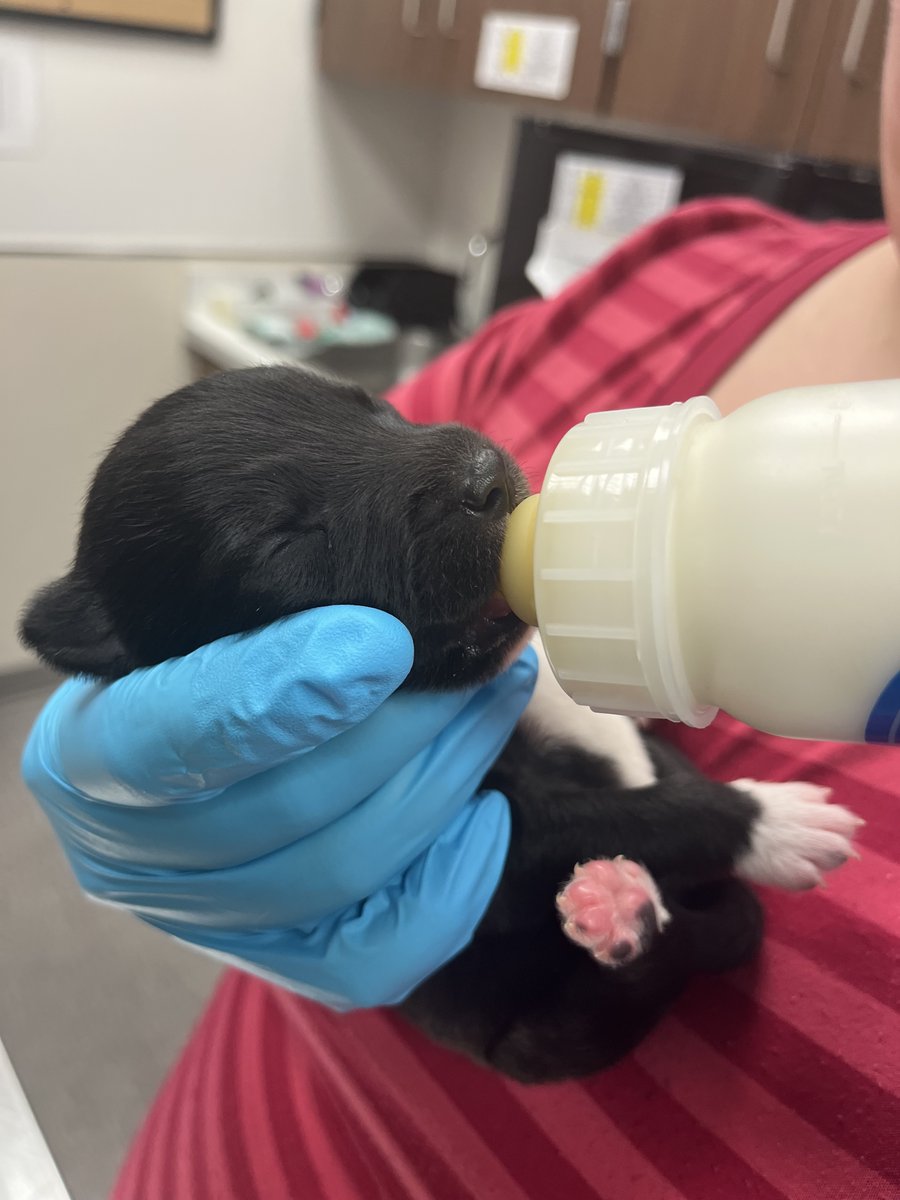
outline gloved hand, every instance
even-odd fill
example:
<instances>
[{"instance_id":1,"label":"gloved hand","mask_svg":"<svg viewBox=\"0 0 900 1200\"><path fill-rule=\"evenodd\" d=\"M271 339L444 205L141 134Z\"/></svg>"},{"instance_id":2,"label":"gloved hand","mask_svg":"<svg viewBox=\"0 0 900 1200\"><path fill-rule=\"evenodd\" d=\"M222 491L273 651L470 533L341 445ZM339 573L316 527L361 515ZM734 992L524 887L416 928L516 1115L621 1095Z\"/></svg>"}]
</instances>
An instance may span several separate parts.
<instances>
[{"instance_id":1,"label":"gloved hand","mask_svg":"<svg viewBox=\"0 0 900 1200\"><path fill-rule=\"evenodd\" d=\"M508 803L500 793L477 791L527 703L537 670L531 650L491 684L468 693L392 695L413 663L411 637L396 619L371 609L337 606L300 614L251 634L229 638L107 685L70 679L52 695L31 733L23 759L23 775L51 821L81 887L92 896L130 909L148 922L252 972L338 1008L397 1002L466 944L489 902L504 865L509 835Z\"/></svg>"}]
</instances>

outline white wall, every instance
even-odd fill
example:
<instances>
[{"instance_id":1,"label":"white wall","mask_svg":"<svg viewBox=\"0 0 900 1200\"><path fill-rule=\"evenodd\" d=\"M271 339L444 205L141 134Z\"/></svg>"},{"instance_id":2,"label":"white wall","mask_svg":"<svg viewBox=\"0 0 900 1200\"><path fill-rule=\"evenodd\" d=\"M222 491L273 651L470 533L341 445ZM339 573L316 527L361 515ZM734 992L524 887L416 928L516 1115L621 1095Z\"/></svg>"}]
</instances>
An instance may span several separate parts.
<instances>
[{"instance_id":1,"label":"white wall","mask_svg":"<svg viewBox=\"0 0 900 1200\"><path fill-rule=\"evenodd\" d=\"M437 98L333 87L322 81L316 68L315 0L223 0L223 29L214 45L25 22L3 22L0 35L25 36L34 46L38 63L40 119L38 142L30 157L0 159L0 248L161 250L190 253L239 251L328 255L363 252L411 252L423 248L431 226L439 137L445 109Z\"/></svg>"},{"instance_id":2,"label":"white wall","mask_svg":"<svg viewBox=\"0 0 900 1200\"><path fill-rule=\"evenodd\" d=\"M517 110L501 100L460 99L448 107L438 191L429 243L430 253L451 267L458 267L469 239L475 232L490 234L499 231L505 218L506 188L515 150Z\"/></svg>"},{"instance_id":3,"label":"white wall","mask_svg":"<svg viewBox=\"0 0 900 1200\"><path fill-rule=\"evenodd\" d=\"M0 672L35 664L18 645L14 628L20 607L36 587L63 573L72 557L81 501L91 473L114 436L150 401L190 379L190 365L180 339L180 319L184 282L184 266L171 260L0 257L0 522Z\"/></svg>"}]
</instances>

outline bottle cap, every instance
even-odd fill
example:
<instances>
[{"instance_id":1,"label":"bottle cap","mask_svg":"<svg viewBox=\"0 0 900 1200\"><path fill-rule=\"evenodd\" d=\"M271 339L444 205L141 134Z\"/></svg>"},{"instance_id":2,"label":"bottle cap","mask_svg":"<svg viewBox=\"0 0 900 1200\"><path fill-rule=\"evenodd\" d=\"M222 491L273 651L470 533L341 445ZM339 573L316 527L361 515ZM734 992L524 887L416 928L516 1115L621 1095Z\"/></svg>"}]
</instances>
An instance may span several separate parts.
<instances>
[{"instance_id":1,"label":"bottle cap","mask_svg":"<svg viewBox=\"0 0 900 1200\"><path fill-rule=\"evenodd\" d=\"M511 515L501 570L501 589L511 608L526 622L538 625L550 663L562 687L577 702L599 711L638 716L660 716L699 727L709 724L717 710L698 703L690 687L682 655L677 620L671 530L674 482L685 447L685 435L693 424L717 419L721 414L711 400L701 396L680 405L592 414L563 437L552 457L540 496L530 498Z\"/></svg>"}]
</instances>

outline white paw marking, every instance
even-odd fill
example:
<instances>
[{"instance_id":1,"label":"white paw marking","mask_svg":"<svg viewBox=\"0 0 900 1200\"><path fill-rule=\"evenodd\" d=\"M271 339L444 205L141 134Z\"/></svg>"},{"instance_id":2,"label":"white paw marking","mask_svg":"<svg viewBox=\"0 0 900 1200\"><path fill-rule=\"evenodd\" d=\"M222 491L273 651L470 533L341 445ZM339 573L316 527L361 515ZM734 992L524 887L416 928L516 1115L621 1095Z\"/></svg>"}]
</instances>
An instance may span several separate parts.
<instances>
[{"instance_id":1,"label":"white paw marking","mask_svg":"<svg viewBox=\"0 0 900 1200\"><path fill-rule=\"evenodd\" d=\"M593 713L590 709L576 704L563 690L553 674L539 635L535 634L532 643L539 659L539 671L536 689L522 718L538 732L561 742L575 745L612 762L623 786L627 788L639 788L656 783L656 772L635 722L628 717Z\"/></svg>"},{"instance_id":2,"label":"white paw marking","mask_svg":"<svg viewBox=\"0 0 900 1200\"><path fill-rule=\"evenodd\" d=\"M855 833L864 822L843 806L828 803L830 789L803 782L768 783L745 779L736 781L730 785L751 795L760 805L761 813L753 825L750 848L736 863L736 874L751 882L797 890L807 889L823 883L823 873L839 867L850 857L859 857L852 844Z\"/></svg>"}]
</instances>

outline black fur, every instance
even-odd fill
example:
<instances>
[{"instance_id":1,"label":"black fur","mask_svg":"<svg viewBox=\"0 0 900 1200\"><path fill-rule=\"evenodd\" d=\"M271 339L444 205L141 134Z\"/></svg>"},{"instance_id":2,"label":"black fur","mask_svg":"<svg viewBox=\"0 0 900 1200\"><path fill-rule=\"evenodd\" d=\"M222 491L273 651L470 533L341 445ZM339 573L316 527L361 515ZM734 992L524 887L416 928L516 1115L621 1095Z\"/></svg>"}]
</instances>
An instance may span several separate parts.
<instances>
[{"instance_id":1,"label":"black fur","mask_svg":"<svg viewBox=\"0 0 900 1200\"><path fill-rule=\"evenodd\" d=\"M513 615L498 616L488 604L495 592L506 513L528 492L519 468L486 438L459 426L416 426L357 388L289 367L223 373L198 382L156 403L125 432L100 465L86 501L75 560L70 573L38 594L22 618L21 636L43 659L61 671L110 679L188 652L223 635L248 631L294 612L330 603L359 603L383 609L403 620L414 636L415 664L406 686L422 689L462 687L496 675L525 631ZM401 1007L408 1017L436 1038L523 1081L549 1080L590 1073L616 1060L644 1035L695 972L727 969L753 956L761 934L760 910L751 892L730 876L736 859L747 846L757 807L749 796L703 778L659 745L652 747L659 782L650 788L626 790L611 763L581 749L536 737L525 720L484 782L510 797L514 832L504 878L469 948L422 985ZM601 967L562 934L554 896L577 861L620 854L642 862L655 877L674 920L635 963L615 970Z\"/></svg>"},{"instance_id":2,"label":"black fur","mask_svg":"<svg viewBox=\"0 0 900 1200\"><path fill-rule=\"evenodd\" d=\"M478 682L494 675L524 628L514 618L483 620L479 613L495 591L505 512L473 512L466 502L468 485L478 481L485 452L505 469L512 504L528 493L518 466L481 436L461 426L417 426L355 386L287 367L224 373L195 383L153 404L118 440L97 471L86 501L73 570L37 596L23 616L20 633L25 643L56 669L109 679L190 651L223 635L254 629L288 614L327 603L361 603L393 613L414 633L416 655L409 686L444 689Z\"/></svg>"},{"instance_id":3,"label":"black fur","mask_svg":"<svg viewBox=\"0 0 900 1200\"><path fill-rule=\"evenodd\" d=\"M614 1063L646 1034L695 973L727 971L755 955L762 935L762 911L752 891L729 875L736 858L745 849L757 808L751 797L700 776L666 746L654 744L657 785L624 790L611 765L578 747L545 743L531 734L525 720L484 782L511 797L514 830L503 879L470 947L417 989L403 1006L410 1018L433 1037L527 1083L587 1075ZM614 970L602 967L562 934L552 900L578 861L621 855L641 862L654 877L673 920L634 963Z\"/></svg>"}]
</instances>

